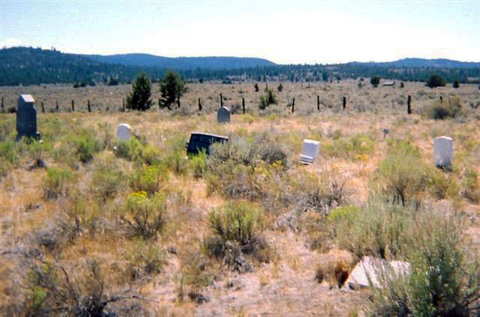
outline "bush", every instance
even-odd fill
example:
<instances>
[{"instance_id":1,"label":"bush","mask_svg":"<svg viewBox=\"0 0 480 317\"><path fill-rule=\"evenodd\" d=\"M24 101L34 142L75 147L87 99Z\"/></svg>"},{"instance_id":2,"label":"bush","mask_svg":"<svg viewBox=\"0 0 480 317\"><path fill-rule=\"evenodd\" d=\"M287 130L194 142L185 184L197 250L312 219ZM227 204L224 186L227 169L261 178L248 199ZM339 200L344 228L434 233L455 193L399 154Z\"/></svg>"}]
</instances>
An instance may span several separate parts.
<instances>
[{"instance_id":1,"label":"bush","mask_svg":"<svg viewBox=\"0 0 480 317\"><path fill-rule=\"evenodd\" d=\"M261 235L265 227L264 220L263 211L254 205L243 203L230 202L226 205L209 211L207 222L213 234L213 236L206 240L204 244L207 253L212 256L223 259L224 263L238 271L243 272L252 270L251 264L247 262L243 255L250 254L257 260L262 262L268 260L268 256L267 247Z\"/></svg>"},{"instance_id":2,"label":"bush","mask_svg":"<svg viewBox=\"0 0 480 317\"><path fill-rule=\"evenodd\" d=\"M131 236L138 236L147 239L158 236L156 235L162 231L163 227L164 229L166 214L166 199L164 194L158 193L152 197L148 197L146 192L136 192L128 195L125 205L124 211L122 218L126 223L130 232Z\"/></svg>"},{"instance_id":3,"label":"bush","mask_svg":"<svg viewBox=\"0 0 480 317\"><path fill-rule=\"evenodd\" d=\"M443 87L447 84L446 83L445 79L441 76L437 74L432 74L429 78L426 83L426 86L430 88Z\"/></svg>"},{"instance_id":4,"label":"bush","mask_svg":"<svg viewBox=\"0 0 480 317\"><path fill-rule=\"evenodd\" d=\"M160 153L158 149L154 147L149 144L143 144L136 138L132 138L126 141L118 142L114 150L116 156L122 158L142 164L153 165L160 163Z\"/></svg>"},{"instance_id":5,"label":"bush","mask_svg":"<svg viewBox=\"0 0 480 317\"><path fill-rule=\"evenodd\" d=\"M333 217L329 215L327 224L336 242L340 248L351 252L360 259L364 256L372 256L384 258L395 257L402 257L406 255L407 249L413 238L409 230L415 217L415 211L408 208L404 208L400 206L387 204L377 201L371 201L358 210L351 208L335 212Z\"/></svg>"},{"instance_id":6,"label":"bush","mask_svg":"<svg viewBox=\"0 0 480 317\"><path fill-rule=\"evenodd\" d=\"M376 76L375 76L371 77L371 78L370 82L373 87L378 87L378 86L380 82L380 77Z\"/></svg>"},{"instance_id":7,"label":"bush","mask_svg":"<svg viewBox=\"0 0 480 317\"><path fill-rule=\"evenodd\" d=\"M277 87L277 91L280 92L282 92L284 87L282 83L280 83Z\"/></svg>"},{"instance_id":8,"label":"bush","mask_svg":"<svg viewBox=\"0 0 480 317\"><path fill-rule=\"evenodd\" d=\"M127 108L134 110L145 111L149 109L152 105L151 94L151 89L152 85L149 77L146 73L142 73L138 74L132 86L132 91L127 97Z\"/></svg>"},{"instance_id":9,"label":"bush","mask_svg":"<svg viewBox=\"0 0 480 317\"><path fill-rule=\"evenodd\" d=\"M408 257L411 264L411 272L410 276L398 279L388 274L382 278L383 289L373 289L373 305L372 310L374 315L421 316L472 316L480 312L478 301L480 294L480 271L476 255L471 255L472 249L468 249L463 245L461 221L455 216L431 212L427 217L423 217L416 224L415 238L412 242Z\"/></svg>"},{"instance_id":10,"label":"bush","mask_svg":"<svg viewBox=\"0 0 480 317\"><path fill-rule=\"evenodd\" d=\"M119 168L114 159L109 159L97 163L93 170L92 181L92 189L94 194L102 200L105 201L110 198L114 197L117 192L124 181L125 180L125 176L122 170Z\"/></svg>"},{"instance_id":11,"label":"bush","mask_svg":"<svg viewBox=\"0 0 480 317\"><path fill-rule=\"evenodd\" d=\"M75 149L75 153L79 160L83 163L87 163L93 160L95 153L101 151L102 147L100 143L93 134L84 130L79 133L79 134L75 136L71 136L70 142L74 143L73 144Z\"/></svg>"},{"instance_id":12,"label":"bush","mask_svg":"<svg viewBox=\"0 0 480 317\"><path fill-rule=\"evenodd\" d=\"M12 164L14 164L18 162L19 158L15 142L13 141L2 141L4 142L0 142L0 158Z\"/></svg>"},{"instance_id":13,"label":"bush","mask_svg":"<svg viewBox=\"0 0 480 317\"><path fill-rule=\"evenodd\" d=\"M426 189L428 180L425 166L422 160L418 149L406 141L396 141L389 149L386 158L380 164L378 171L378 176L382 190L386 197L394 203L401 203L404 207L409 200L419 202L418 196Z\"/></svg>"},{"instance_id":14,"label":"bush","mask_svg":"<svg viewBox=\"0 0 480 317\"><path fill-rule=\"evenodd\" d=\"M47 171L45 180L43 188L44 196L48 199L55 199L61 196L64 196L68 194L68 190L69 184L74 178L73 174L69 169L57 168L48 168Z\"/></svg>"},{"instance_id":15,"label":"bush","mask_svg":"<svg viewBox=\"0 0 480 317\"><path fill-rule=\"evenodd\" d=\"M152 195L159 191L168 181L168 170L164 166L159 165L155 166L148 166L138 169L134 170L131 174L129 178L129 184L133 191L140 192L145 192L149 195Z\"/></svg>"},{"instance_id":16,"label":"bush","mask_svg":"<svg viewBox=\"0 0 480 317\"><path fill-rule=\"evenodd\" d=\"M154 243L147 242L142 239L135 242L130 252L126 255L126 259L128 262L127 269L127 273L132 282L145 279L149 276L160 273L166 261L166 253Z\"/></svg>"},{"instance_id":17,"label":"bush","mask_svg":"<svg viewBox=\"0 0 480 317\"><path fill-rule=\"evenodd\" d=\"M277 104L276 96L272 89L266 88L265 91L266 94L260 97L259 107L261 110L265 110L269 105L273 104Z\"/></svg>"},{"instance_id":18,"label":"bush","mask_svg":"<svg viewBox=\"0 0 480 317\"><path fill-rule=\"evenodd\" d=\"M459 97L452 97L448 98L442 102L440 101L434 101L432 105L425 109L425 113L428 118L438 120L443 120L449 118L455 118L462 114L462 105Z\"/></svg>"},{"instance_id":19,"label":"bush","mask_svg":"<svg viewBox=\"0 0 480 317\"><path fill-rule=\"evenodd\" d=\"M207 156L204 150L197 155L192 156L190 159L190 164L192 168L194 178L202 178L206 170L206 162Z\"/></svg>"},{"instance_id":20,"label":"bush","mask_svg":"<svg viewBox=\"0 0 480 317\"><path fill-rule=\"evenodd\" d=\"M460 87L459 82L458 80L455 80L453 84L453 88L457 89L458 88Z\"/></svg>"}]
</instances>

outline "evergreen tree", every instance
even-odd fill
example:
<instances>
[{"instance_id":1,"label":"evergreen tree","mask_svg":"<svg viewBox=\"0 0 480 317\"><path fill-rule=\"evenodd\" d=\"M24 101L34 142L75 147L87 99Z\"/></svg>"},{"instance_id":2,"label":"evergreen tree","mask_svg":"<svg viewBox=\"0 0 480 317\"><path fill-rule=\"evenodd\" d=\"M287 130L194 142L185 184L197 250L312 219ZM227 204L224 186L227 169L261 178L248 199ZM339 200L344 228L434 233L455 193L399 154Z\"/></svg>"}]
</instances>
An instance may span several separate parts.
<instances>
[{"instance_id":1,"label":"evergreen tree","mask_svg":"<svg viewBox=\"0 0 480 317\"><path fill-rule=\"evenodd\" d=\"M152 86L150 78L147 74L142 72L138 74L132 86L132 91L127 97L127 108L134 110L145 111L150 108L152 104L151 95L151 90Z\"/></svg>"},{"instance_id":2,"label":"evergreen tree","mask_svg":"<svg viewBox=\"0 0 480 317\"><path fill-rule=\"evenodd\" d=\"M160 90L161 95L160 108L166 108L164 107L170 108L173 103L178 102L180 98L186 90L185 83L182 79L178 73L172 71L168 71L160 82L159 84Z\"/></svg>"},{"instance_id":3,"label":"evergreen tree","mask_svg":"<svg viewBox=\"0 0 480 317\"><path fill-rule=\"evenodd\" d=\"M459 88L460 87L459 82L458 80L455 80L453 84L453 88Z\"/></svg>"},{"instance_id":4,"label":"evergreen tree","mask_svg":"<svg viewBox=\"0 0 480 317\"><path fill-rule=\"evenodd\" d=\"M378 86L380 82L380 77L378 76L375 76L371 77L370 83L371 83L373 87L378 87Z\"/></svg>"},{"instance_id":5,"label":"evergreen tree","mask_svg":"<svg viewBox=\"0 0 480 317\"><path fill-rule=\"evenodd\" d=\"M442 87L446 85L446 83L445 79L441 76L437 74L434 74L430 76L426 84L426 86L430 87L431 88Z\"/></svg>"}]
</instances>

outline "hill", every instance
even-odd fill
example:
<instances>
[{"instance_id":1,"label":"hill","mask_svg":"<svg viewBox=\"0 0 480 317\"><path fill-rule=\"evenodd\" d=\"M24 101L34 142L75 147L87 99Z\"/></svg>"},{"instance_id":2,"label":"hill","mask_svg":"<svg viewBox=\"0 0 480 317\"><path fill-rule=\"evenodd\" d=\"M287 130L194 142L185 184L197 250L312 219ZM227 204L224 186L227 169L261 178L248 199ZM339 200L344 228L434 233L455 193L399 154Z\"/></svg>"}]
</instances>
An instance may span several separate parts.
<instances>
[{"instance_id":1,"label":"hill","mask_svg":"<svg viewBox=\"0 0 480 317\"><path fill-rule=\"evenodd\" d=\"M407 67L412 68L435 68L442 69L465 68L480 68L480 62L465 62L447 59L433 59L411 58L406 58L395 61L387 62L370 62L364 63L354 62L350 64L358 64L374 66L403 68Z\"/></svg>"},{"instance_id":2,"label":"hill","mask_svg":"<svg viewBox=\"0 0 480 317\"><path fill-rule=\"evenodd\" d=\"M198 68L203 69L213 69L217 70L222 69L232 69L256 67L271 66L275 66L276 64L265 59L257 58L229 57L180 57L174 58L158 56L146 54L133 53L135 54L98 55L84 55L85 57L90 58L96 61L101 62L126 65L134 66L166 68L170 69L181 70L194 69Z\"/></svg>"}]
</instances>

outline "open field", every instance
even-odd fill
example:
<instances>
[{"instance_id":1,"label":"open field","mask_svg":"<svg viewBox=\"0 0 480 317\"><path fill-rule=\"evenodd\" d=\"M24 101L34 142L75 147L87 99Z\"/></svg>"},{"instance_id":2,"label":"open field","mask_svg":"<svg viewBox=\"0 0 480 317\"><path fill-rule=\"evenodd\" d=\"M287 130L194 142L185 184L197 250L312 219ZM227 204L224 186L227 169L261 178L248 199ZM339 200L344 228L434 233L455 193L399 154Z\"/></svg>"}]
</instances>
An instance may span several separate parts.
<instances>
[{"instance_id":1,"label":"open field","mask_svg":"<svg viewBox=\"0 0 480 317\"><path fill-rule=\"evenodd\" d=\"M431 252L430 245L456 255L454 267L478 261L480 238L480 191L478 177L480 170L480 90L476 84L430 89L419 83L405 83L405 88L358 86L357 80L337 83L284 83L283 92L276 91L278 83L267 83L277 94L278 103L261 112L257 105L266 83L255 93L253 83L231 84L190 84L177 109L160 111L156 105L144 113L118 111L132 86L101 86L74 89L66 86L0 87L6 108L15 107L19 93L30 93L36 99L39 129L44 143L15 142L15 114L0 114L0 308L1 315L56 314L46 308L64 309L98 296L97 303L119 296L106 307L123 315L186 316L190 315L357 316L372 310L371 290L353 290L337 287L342 273L349 273L364 255L411 262L415 270L421 255L417 251ZM193 131L230 136L229 146L217 147L210 157L200 156L186 160L184 146ZM451 172L434 168L432 139L443 135L453 137L455 153ZM458 102L462 107L453 119L432 120L427 109L440 103L440 95L446 104ZM298 163L304 138L321 141L320 156L312 166ZM231 123L221 125L215 121L221 92L233 114ZM122 144L115 139L115 127L128 122L137 138ZM221 230L233 223L235 211L242 215L239 226L247 232L238 239L236 226L229 236ZM406 115L406 96L411 95L413 114ZM469 276L479 284L478 267ZM247 114L241 114L241 98L245 98ZM93 113L86 113L87 99L92 103ZM343 95L347 98L347 110L341 111ZM158 86L154 85L154 102L159 98ZM68 112L73 98L77 112ZM51 114L58 100L61 112ZM288 106L295 97L295 114ZM203 112L198 111L198 97L203 103ZM467 275L454 276L464 284ZM43 114L39 105L43 101L47 112ZM48 168L38 168L40 159ZM322 104L317 111L317 94Z\"/></svg>"}]
</instances>

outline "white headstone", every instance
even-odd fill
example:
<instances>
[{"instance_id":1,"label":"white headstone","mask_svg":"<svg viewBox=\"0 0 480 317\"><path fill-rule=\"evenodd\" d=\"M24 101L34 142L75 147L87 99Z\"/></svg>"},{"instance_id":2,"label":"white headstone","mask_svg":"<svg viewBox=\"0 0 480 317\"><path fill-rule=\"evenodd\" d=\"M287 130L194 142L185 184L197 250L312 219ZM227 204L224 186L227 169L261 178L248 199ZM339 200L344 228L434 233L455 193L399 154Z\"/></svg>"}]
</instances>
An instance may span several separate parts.
<instances>
[{"instance_id":1,"label":"white headstone","mask_svg":"<svg viewBox=\"0 0 480 317\"><path fill-rule=\"evenodd\" d=\"M314 140L304 139L303 144L302 152L300 156L300 161L303 163L308 164L312 164L316 159L319 155L320 142Z\"/></svg>"},{"instance_id":2,"label":"white headstone","mask_svg":"<svg viewBox=\"0 0 480 317\"><path fill-rule=\"evenodd\" d=\"M453 153L453 141L451 137L441 136L434 139L434 150L435 166L441 168L450 169L452 165Z\"/></svg>"},{"instance_id":3,"label":"white headstone","mask_svg":"<svg viewBox=\"0 0 480 317\"><path fill-rule=\"evenodd\" d=\"M131 127L127 124L120 124L117 126L117 130L116 137L121 140L129 140L132 136L132 131Z\"/></svg>"},{"instance_id":4,"label":"white headstone","mask_svg":"<svg viewBox=\"0 0 480 317\"><path fill-rule=\"evenodd\" d=\"M230 122L230 110L226 107L221 107L217 112L217 121L220 123L226 123Z\"/></svg>"},{"instance_id":5,"label":"white headstone","mask_svg":"<svg viewBox=\"0 0 480 317\"><path fill-rule=\"evenodd\" d=\"M409 262L395 261L386 262L388 261L379 258L369 257L363 257L361 261L356 265L345 283L346 286L353 289L358 289L367 288L372 286L376 288L382 288L381 281L382 276L393 278L410 275L411 270L411 266Z\"/></svg>"}]
</instances>

